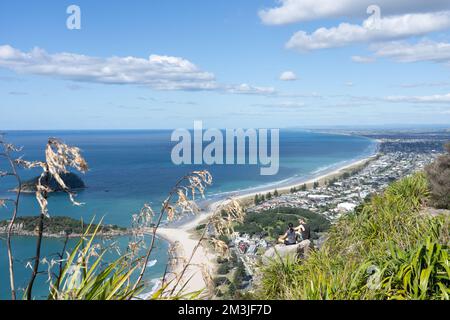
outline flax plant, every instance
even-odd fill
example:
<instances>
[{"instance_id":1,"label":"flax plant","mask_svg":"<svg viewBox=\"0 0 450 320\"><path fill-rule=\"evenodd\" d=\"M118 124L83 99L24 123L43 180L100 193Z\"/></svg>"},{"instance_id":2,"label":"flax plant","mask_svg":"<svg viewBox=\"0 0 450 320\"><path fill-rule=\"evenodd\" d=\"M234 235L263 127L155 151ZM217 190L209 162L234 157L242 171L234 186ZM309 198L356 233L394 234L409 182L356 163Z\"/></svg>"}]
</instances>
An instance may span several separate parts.
<instances>
[{"instance_id":1,"label":"flax plant","mask_svg":"<svg viewBox=\"0 0 450 320\"><path fill-rule=\"evenodd\" d=\"M45 150L45 161L28 161L21 159L16 160L19 165L27 169L36 168L41 168L42 171L37 182L35 195L40 208L40 212L38 224L36 250L34 261L32 268L32 274L25 293L27 300L31 300L33 287L39 269L43 232L44 218L49 217L48 208L48 194L53 191L49 186L49 181L52 176L62 190L67 193L71 202L78 207L82 204L75 200L75 194L65 183L61 177L62 174L68 173L68 168L70 167L80 172L85 173L88 169L87 163L82 156L79 148L70 146L55 138L49 138Z\"/></svg>"},{"instance_id":2,"label":"flax plant","mask_svg":"<svg viewBox=\"0 0 450 320\"><path fill-rule=\"evenodd\" d=\"M131 288L129 283L129 279L138 266L128 268L126 263L122 263L128 258L127 254L122 256L110 263L105 267L101 266L108 248L103 248L93 243L100 227L100 223L91 234L92 223L91 223L72 251L65 260L64 266L55 283L50 285L50 294L48 298L52 300L125 300L139 293L143 287ZM91 259L95 260L91 263Z\"/></svg>"}]
</instances>

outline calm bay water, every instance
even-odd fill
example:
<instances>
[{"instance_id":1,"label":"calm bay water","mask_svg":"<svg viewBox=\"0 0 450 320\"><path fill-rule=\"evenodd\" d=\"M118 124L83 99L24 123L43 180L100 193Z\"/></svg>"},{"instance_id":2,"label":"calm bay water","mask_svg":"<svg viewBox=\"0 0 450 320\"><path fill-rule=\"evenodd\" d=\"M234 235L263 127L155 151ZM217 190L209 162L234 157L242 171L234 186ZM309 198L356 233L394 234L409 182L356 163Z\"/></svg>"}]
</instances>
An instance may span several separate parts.
<instances>
[{"instance_id":1,"label":"calm bay water","mask_svg":"<svg viewBox=\"0 0 450 320\"><path fill-rule=\"evenodd\" d=\"M37 131L8 132L7 137L8 141L24 148L21 154L27 160L42 160L44 156L44 148L48 137L57 137L69 144L80 147L91 169L86 175L82 176L88 188L78 193L77 200L86 204L81 207L73 207L64 194L53 194L49 200L49 211L52 216L68 216L89 221L95 216L97 219L104 218L104 222L129 227L132 213L138 212L144 203L150 203L157 208L177 179L193 170L208 169L214 177L214 183L207 192L208 197L232 191L240 190L277 182L293 177L308 177L314 174L355 159L364 157L374 152L376 145L373 141L361 137L323 134L290 130L280 131L280 170L276 176L260 176L260 167L251 165L176 166L172 164L170 154L175 143L170 141L171 131L55 131L49 132ZM24 287L29 277L29 270L25 269L26 262L33 256L35 239L31 237L15 237L13 245L16 262L16 279L20 287ZM9 298L9 285L5 241L0 239L0 299ZM147 278L152 279L161 275L165 266L167 243L160 241L154 258L159 262L148 270ZM22 199L19 215L24 216L37 215L39 211L34 195L25 195ZM62 250L63 241L56 239L46 239L44 243L44 255L50 255ZM35 296L44 297L47 290L46 275L40 277ZM8 195L7 190L14 187L14 180L1 179L0 184L0 196ZM25 180L39 175L37 170L24 170L20 173ZM126 247L127 237L121 237L118 241L122 247ZM8 219L8 210L0 210L2 219ZM0 171L6 164L0 163Z\"/></svg>"}]
</instances>

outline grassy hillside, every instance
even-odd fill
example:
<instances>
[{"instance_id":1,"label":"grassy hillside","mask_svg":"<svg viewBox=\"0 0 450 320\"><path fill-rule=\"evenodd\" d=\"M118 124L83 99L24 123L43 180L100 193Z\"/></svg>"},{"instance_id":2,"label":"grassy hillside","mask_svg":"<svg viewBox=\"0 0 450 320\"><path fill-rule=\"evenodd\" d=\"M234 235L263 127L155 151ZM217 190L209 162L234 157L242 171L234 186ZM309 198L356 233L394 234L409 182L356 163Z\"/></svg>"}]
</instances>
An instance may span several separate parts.
<instances>
[{"instance_id":1,"label":"grassy hillside","mask_svg":"<svg viewBox=\"0 0 450 320\"><path fill-rule=\"evenodd\" d=\"M305 261L298 262L292 261L276 262L262 270L262 279L257 289L256 297L262 299L448 299L450 294L449 231L449 216L432 217L422 213L429 197L428 182L423 174L416 174L393 184L381 195L374 196L355 213L341 218L330 230L329 237L319 251L313 251Z\"/></svg>"}]
</instances>

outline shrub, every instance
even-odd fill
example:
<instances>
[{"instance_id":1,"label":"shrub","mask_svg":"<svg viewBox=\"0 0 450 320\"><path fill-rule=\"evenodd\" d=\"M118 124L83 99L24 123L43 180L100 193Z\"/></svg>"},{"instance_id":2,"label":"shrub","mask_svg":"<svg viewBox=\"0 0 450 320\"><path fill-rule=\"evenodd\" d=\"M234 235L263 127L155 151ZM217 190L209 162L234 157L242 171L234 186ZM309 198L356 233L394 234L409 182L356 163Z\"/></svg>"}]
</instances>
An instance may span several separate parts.
<instances>
[{"instance_id":1,"label":"shrub","mask_svg":"<svg viewBox=\"0 0 450 320\"><path fill-rule=\"evenodd\" d=\"M228 259L221 256L218 256L217 259L217 263L219 264L228 263L229 260Z\"/></svg>"},{"instance_id":2,"label":"shrub","mask_svg":"<svg viewBox=\"0 0 450 320\"><path fill-rule=\"evenodd\" d=\"M450 209L450 143L447 143L445 146L447 153L439 157L435 162L430 165L426 167L426 171L431 191L431 202L430 204L437 208L444 209Z\"/></svg>"},{"instance_id":3,"label":"shrub","mask_svg":"<svg viewBox=\"0 0 450 320\"><path fill-rule=\"evenodd\" d=\"M246 273L244 265L242 261L240 259L238 262L237 268L233 276L233 279L232 284L236 287L234 288L240 289L242 288L242 284L245 279L246 275Z\"/></svg>"},{"instance_id":4,"label":"shrub","mask_svg":"<svg viewBox=\"0 0 450 320\"><path fill-rule=\"evenodd\" d=\"M223 264L222 264L218 267L217 272L220 275L225 275L229 273L230 269L230 268L229 264L225 263Z\"/></svg>"},{"instance_id":5,"label":"shrub","mask_svg":"<svg viewBox=\"0 0 450 320\"><path fill-rule=\"evenodd\" d=\"M213 282L216 287L223 285L229 285L231 283L229 279L227 277L223 276L220 276L213 279Z\"/></svg>"},{"instance_id":6,"label":"shrub","mask_svg":"<svg viewBox=\"0 0 450 320\"><path fill-rule=\"evenodd\" d=\"M206 224L201 224L197 226L196 226L195 230L200 231L202 231L206 226Z\"/></svg>"}]
</instances>

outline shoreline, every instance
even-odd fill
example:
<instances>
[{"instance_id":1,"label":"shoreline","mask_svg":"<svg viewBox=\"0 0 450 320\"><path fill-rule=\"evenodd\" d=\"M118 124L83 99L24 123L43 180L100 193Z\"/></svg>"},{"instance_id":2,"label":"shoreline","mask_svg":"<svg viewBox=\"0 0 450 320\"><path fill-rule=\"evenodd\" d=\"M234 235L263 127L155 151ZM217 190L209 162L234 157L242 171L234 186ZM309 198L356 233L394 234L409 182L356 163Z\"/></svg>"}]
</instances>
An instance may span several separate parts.
<instances>
[{"instance_id":1,"label":"shoreline","mask_svg":"<svg viewBox=\"0 0 450 320\"><path fill-rule=\"evenodd\" d=\"M158 228L157 235L171 244L178 242L179 246L176 254L178 258L190 259L189 258L198 242L198 235L195 234L195 228L210 217L218 206L225 203L229 197L225 197L207 202L205 207L200 214L193 216L188 220L178 224L176 223L166 225ZM277 190L279 194L289 193L291 188L299 187L305 184L309 190L316 181L321 185L328 181L366 165L380 154L376 150L375 154L360 159L356 159L339 167L330 169L331 171L322 173L318 176L295 180L285 184L279 185L271 185L258 187L251 190L244 190L227 193L234 199L239 201L244 207L253 202L254 196L258 194L273 192ZM191 264L186 271L185 278L190 279L189 283L185 284L184 291L186 293L195 292L204 289L206 290L207 286L202 275L202 271L206 269L211 275L215 274L216 259L218 255L200 246L195 254L192 258ZM182 259L177 259L177 262L172 271L176 273L180 272L183 268ZM171 281L171 276L166 278Z\"/></svg>"}]
</instances>

